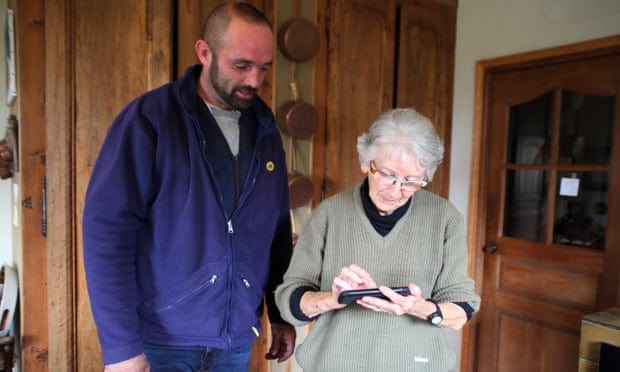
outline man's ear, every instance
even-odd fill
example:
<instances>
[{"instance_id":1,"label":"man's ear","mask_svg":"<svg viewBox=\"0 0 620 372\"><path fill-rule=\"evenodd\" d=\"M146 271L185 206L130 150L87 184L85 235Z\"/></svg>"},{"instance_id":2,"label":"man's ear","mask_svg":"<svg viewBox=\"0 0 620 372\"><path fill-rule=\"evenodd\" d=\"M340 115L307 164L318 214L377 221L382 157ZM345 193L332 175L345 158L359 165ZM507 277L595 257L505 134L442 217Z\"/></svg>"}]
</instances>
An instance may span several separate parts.
<instances>
[{"instance_id":1,"label":"man's ear","mask_svg":"<svg viewBox=\"0 0 620 372\"><path fill-rule=\"evenodd\" d=\"M210 63L212 56L211 49L210 49L208 44L205 40L201 39L197 41L196 40L195 46L194 46L196 54L199 60L203 65L207 65Z\"/></svg>"}]
</instances>

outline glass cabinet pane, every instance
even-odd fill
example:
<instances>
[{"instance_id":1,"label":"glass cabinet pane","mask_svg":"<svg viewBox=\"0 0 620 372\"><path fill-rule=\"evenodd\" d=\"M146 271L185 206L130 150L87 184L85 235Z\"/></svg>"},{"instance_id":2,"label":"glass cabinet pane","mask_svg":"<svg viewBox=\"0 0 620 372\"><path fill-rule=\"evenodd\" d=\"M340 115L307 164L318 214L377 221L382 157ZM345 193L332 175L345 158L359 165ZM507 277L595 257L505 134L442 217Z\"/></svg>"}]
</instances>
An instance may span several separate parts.
<instances>
[{"instance_id":1,"label":"glass cabinet pane","mask_svg":"<svg viewBox=\"0 0 620 372\"><path fill-rule=\"evenodd\" d=\"M608 164L610 158L614 108L614 97L598 96L589 96L569 91L562 91L562 105L560 131L559 163L566 164L580 163L601 164Z\"/></svg>"},{"instance_id":2,"label":"glass cabinet pane","mask_svg":"<svg viewBox=\"0 0 620 372\"><path fill-rule=\"evenodd\" d=\"M553 241L555 243L586 247L596 249L604 249L607 223L608 189L608 174L604 172L560 172L558 176L557 194L555 211Z\"/></svg>"},{"instance_id":3,"label":"glass cabinet pane","mask_svg":"<svg viewBox=\"0 0 620 372\"><path fill-rule=\"evenodd\" d=\"M508 163L530 164L538 164L547 163L549 158L549 148L551 128L550 121L550 113L553 94L549 93L528 102L510 107L510 111L508 135L507 160Z\"/></svg>"},{"instance_id":4,"label":"glass cabinet pane","mask_svg":"<svg viewBox=\"0 0 620 372\"><path fill-rule=\"evenodd\" d=\"M548 177L547 172L540 170L509 170L507 172L505 206L504 231L504 236L507 236L537 241L544 241L545 237L547 192Z\"/></svg>"}]
</instances>

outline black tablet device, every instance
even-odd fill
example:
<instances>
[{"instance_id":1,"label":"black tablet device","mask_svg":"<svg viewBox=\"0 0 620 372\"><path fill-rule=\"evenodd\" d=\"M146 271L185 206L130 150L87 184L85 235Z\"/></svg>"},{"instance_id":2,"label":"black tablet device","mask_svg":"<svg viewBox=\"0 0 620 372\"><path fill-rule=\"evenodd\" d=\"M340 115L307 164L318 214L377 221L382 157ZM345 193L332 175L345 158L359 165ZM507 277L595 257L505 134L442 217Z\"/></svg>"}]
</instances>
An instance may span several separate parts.
<instances>
[{"instance_id":1,"label":"black tablet device","mask_svg":"<svg viewBox=\"0 0 620 372\"><path fill-rule=\"evenodd\" d=\"M380 298L385 299L389 299L381 293L378 288L373 288L369 289L363 289L349 290L341 292L337 301L342 304L349 304L354 303L358 299L365 296L371 296ZM408 287L389 287L394 291L399 294L404 296L410 294Z\"/></svg>"}]
</instances>

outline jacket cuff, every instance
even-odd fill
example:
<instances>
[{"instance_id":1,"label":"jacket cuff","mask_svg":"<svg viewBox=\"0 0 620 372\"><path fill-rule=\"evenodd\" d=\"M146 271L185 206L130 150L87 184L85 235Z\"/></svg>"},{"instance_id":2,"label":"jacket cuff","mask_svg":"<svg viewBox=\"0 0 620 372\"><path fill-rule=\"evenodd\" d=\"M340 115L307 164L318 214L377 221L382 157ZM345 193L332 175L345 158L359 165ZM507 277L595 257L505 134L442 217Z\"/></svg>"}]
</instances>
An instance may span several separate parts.
<instances>
[{"instance_id":1,"label":"jacket cuff","mask_svg":"<svg viewBox=\"0 0 620 372\"><path fill-rule=\"evenodd\" d=\"M123 346L111 349L106 349L102 350L103 362L106 365L121 362L132 358L144 353L144 349L143 345L141 341L136 341L129 344L123 345Z\"/></svg>"}]
</instances>

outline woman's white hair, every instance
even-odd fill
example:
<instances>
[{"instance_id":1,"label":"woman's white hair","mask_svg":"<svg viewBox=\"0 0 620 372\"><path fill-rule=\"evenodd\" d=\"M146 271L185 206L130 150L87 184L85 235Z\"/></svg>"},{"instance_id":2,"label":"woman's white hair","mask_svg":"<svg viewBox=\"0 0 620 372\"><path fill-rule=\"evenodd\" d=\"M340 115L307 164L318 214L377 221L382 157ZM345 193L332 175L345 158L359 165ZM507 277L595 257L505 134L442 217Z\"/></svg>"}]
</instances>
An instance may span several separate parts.
<instances>
[{"instance_id":1,"label":"woman's white hair","mask_svg":"<svg viewBox=\"0 0 620 372\"><path fill-rule=\"evenodd\" d=\"M427 181L431 181L436 170L443 159L444 151L444 146L436 131L432 122L412 108L398 108L385 111L377 118L368 131L357 138L357 148L360 164L367 165L375 158L379 147L387 145L391 153L399 153L403 156L412 155L416 156L421 167L425 169Z\"/></svg>"}]
</instances>

